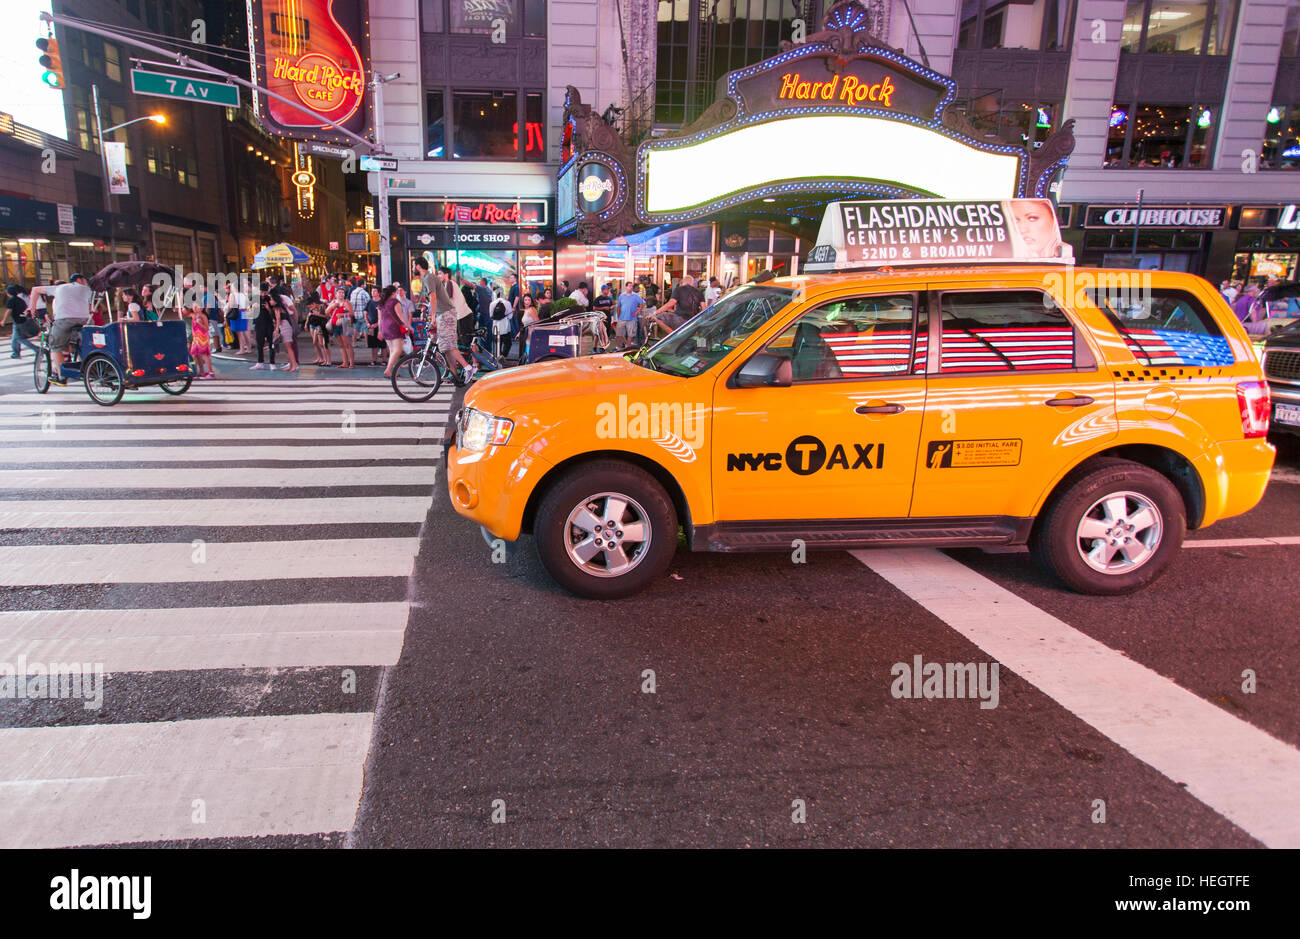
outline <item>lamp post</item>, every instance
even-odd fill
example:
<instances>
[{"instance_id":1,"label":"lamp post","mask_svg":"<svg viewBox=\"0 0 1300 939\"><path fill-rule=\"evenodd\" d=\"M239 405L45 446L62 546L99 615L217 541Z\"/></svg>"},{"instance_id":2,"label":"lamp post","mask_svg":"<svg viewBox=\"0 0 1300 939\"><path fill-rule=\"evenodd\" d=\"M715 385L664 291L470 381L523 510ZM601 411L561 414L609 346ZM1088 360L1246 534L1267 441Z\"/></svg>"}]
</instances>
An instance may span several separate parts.
<instances>
[{"instance_id":1,"label":"lamp post","mask_svg":"<svg viewBox=\"0 0 1300 939\"><path fill-rule=\"evenodd\" d=\"M104 209L106 213L111 213L111 181L109 177L104 141L104 136L135 123L148 120L163 125L166 121L165 115L161 114L148 115L129 120L119 124L103 128L100 113L97 85L92 85L92 92L94 103L96 125L101 157L101 169L104 175L105 188L104 193Z\"/></svg>"}]
</instances>

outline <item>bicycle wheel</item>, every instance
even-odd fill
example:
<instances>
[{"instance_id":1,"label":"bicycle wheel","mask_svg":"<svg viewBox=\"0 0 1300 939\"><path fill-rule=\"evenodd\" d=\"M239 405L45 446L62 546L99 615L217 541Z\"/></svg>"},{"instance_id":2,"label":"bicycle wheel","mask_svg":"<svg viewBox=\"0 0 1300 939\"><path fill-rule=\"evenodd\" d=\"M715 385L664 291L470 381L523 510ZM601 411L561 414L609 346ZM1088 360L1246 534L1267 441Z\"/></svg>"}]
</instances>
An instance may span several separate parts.
<instances>
[{"instance_id":1,"label":"bicycle wheel","mask_svg":"<svg viewBox=\"0 0 1300 939\"><path fill-rule=\"evenodd\" d=\"M34 373L35 391L42 394L46 393L50 387L51 365L50 353L47 347L41 346L36 353L33 367Z\"/></svg>"},{"instance_id":2,"label":"bicycle wheel","mask_svg":"<svg viewBox=\"0 0 1300 939\"><path fill-rule=\"evenodd\" d=\"M87 392L96 403L105 406L112 406L121 400L125 389L124 378L121 369L114 360L102 355L96 355L83 365L83 381Z\"/></svg>"},{"instance_id":3,"label":"bicycle wheel","mask_svg":"<svg viewBox=\"0 0 1300 939\"><path fill-rule=\"evenodd\" d=\"M437 393L441 384L441 372L434 363L425 359L420 352L411 352L400 357L391 375L391 384L396 394L404 400L415 403L427 401Z\"/></svg>"},{"instance_id":4,"label":"bicycle wheel","mask_svg":"<svg viewBox=\"0 0 1300 939\"><path fill-rule=\"evenodd\" d=\"M194 378L192 373L168 382L160 382L159 386L165 393L175 396L180 395L189 389Z\"/></svg>"}]
</instances>

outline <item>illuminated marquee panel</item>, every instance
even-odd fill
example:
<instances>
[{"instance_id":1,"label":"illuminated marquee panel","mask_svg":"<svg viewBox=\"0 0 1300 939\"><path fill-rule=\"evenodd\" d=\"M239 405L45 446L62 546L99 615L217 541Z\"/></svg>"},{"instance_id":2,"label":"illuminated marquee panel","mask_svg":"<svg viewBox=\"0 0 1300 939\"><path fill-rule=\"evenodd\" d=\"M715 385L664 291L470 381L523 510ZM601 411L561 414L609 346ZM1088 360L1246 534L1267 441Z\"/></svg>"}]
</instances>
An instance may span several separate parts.
<instances>
[{"instance_id":1,"label":"illuminated marquee panel","mask_svg":"<svg viewBox=\"0 0 1300 939\"><path fill-rule=\"evenodd\" d=\"M836 114L807 114L749 124L702 139L645 142L639 150L637 212L645 223L686 221L750 199L787 192L854 190L888 197L914 195L950 199L989 199L1014 197L1024 184L1023 152L1009 147L970 144L923 123L868 116Z\"/></svg>"}]
</instances>

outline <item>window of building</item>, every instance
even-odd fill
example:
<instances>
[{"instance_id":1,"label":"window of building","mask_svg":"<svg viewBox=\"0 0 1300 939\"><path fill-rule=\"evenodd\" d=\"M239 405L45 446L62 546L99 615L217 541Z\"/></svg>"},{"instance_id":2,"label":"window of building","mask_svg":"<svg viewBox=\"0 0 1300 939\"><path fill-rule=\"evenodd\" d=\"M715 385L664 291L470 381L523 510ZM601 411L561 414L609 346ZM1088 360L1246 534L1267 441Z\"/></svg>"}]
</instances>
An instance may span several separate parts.
<instances>
[{"instance_id":1,"label":"window of building","mask_svg":"<svg viewBox=\"0 0 1300 939\"><path fill-rule=\"evenodd\" d=\"M431 91L426 93L426 155L430 158L441 158L446 156L445 147L444 99L442 91Z\"/></svg>"},{"instance_id":2,"label":"window of building","mask_svg":"<svg viewBox=\"0 0 1300 939\"><path fill-rule=\"evenodd\" d=\"M139 18L140 14L140 7L139 0L125 0L125 6L128 13L134 17Z\"/></svg>"},{"instance_id":3,"label":"window of building","mask_svg":"<svg viewBox=\"0 0 1300 939\"><path fill-rule=\"evenodd\" d=\"M540 91L459 89L429 89L426 93L426 157L432 158L518 160L542 162L546 160L545 119L545 94Z\"/></svg>"},{"instance_id":4,"label":"window of building","mask_svg":"<svg viewBox=\"0 0 1300 939\"><path fill-rule=\"evenodd\" d=\"M117 81L121 81L120 53L119 49L116 45L109 43L104 43L105 61L105 73L110 80Z\"/></svg>"},{"instance_id":5,"label":"window of building","mask_svg":"<svg viewBox=\"0 0 1300 939\"><path fill-rule=\"evenodd\" d=\"M501 91L457 90L452 92L452 116L455 132L453 157L460 158L516 159L517 155L517 139L515 134L517 117L517 93L513 91Z\"/></svg>"},{"instance_id":6,"label":"window of building","mask_svg":"<svg viewBox=\"0 0 1300 939\"><path fill-rule=\"evenodd\" d=\"M422 31L430 33L452 32L491 35L499 23L504 24L506 37L544 37L546 33L546 0L421 0L421 15Z\"/></svg>"},{"instance_id":7,"label":"window of building","mask_svg":"<svg viewBox=\"0 0 1300 939\"><path fill-rule=\"evenodd\" d=\"M1295 57L1300 56L1300 0L1291 0L1288 8L1284 25L1281 55L1285 57Z\"/></svg>"},{"instance_id":8,"label":"window of building","mask_svg":"<svg viewBox=\"0 0 1300 939\"><path fill-rule=\"evenodd\" d=\"M1011 371L1073 368L1075 363L1075 336L1071 322L1048 296L1037 290L946 292L941 297L942 323L940 371Z\"/></svg>"},{"instance_id":9,"label":"window of building","mask_svg":"<svg viewBox=\"0 0 1300 939\"><path fill-rule=\"evenodd\" d=\"M1238 0L1128 0L1121 39L1121 50L1132 53L1143 52L1155 54L1189 53L1193 54L1226 55L1230 53Z\"/></svg>"},{"instance_id":10,"label":"window of building","mask_svg":"<svg viewBox=\"0 0 1300 939\"><path fill-rule=\"evenodd\" d=\"M1013 99L1004 98L999 91L956 100L955 106L982 136L995 137L1004 142L1036 148L1052 133L1058 119L1060 103L1055 101Z\"/></svg>"},{"instance_id":11,"label":"window of building","mask_svg":"<svg viewBox=\"0 0 1300 939\"><path fill-rule=\"evenodd\" d=\"M913 294L838 299L805 313L769 344L765 351L791 358L793 380L797 382L865 378L907 374L912 371L914 358L913 327L915 300ZM923 353L919 365L924 370Z\"/></svg>"},{"instance_id":12,"label":"window of building","mask_svg":"<svg viewBox=\"0 0 1300 939\"><path fill-rule=\"evenodd\" d=\"M1265 133L1259 164L1261 169L1300 169L1300 103L1289 106L1273 105L1266 116Z\"/></svg>"},{"instance_id":13,"label":"window of building","mask_svg":"<svg viewBox=\"0 0 1300 939\"><path fill-rule=\"evenodd\" d=\"M1026 49L1048 51L1068 50L1075 0L962 0L958 47L962 49Z\"/></svg>"},{"instance_id":14,"label":"window of building","mask_svg":"<svg viewBox=\"0 0 1300 939\"><path fill-rule=\"evenodd\" d=\"M1213 137L1218 118L1217 109L1198 105L1168 104L1116 104L1112 108L1105 166L1109 167L1206 168L1210 166Z\"/></svg>"}]
</instances>

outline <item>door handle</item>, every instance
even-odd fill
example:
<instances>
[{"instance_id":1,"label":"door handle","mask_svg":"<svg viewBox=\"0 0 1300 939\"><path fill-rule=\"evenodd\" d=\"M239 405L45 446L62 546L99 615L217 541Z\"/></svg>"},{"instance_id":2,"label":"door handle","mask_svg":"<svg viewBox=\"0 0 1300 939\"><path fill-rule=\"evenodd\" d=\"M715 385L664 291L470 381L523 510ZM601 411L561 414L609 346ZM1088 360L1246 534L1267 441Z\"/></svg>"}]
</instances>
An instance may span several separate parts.
<instances>
[{"instance_id":1,"label":"door handle","mask_svg":"<svg viewBox=\"0 0 1300 939\"><path fill-rule=\"evenodd\" d=\"M905 408L903 405L895 403L887 403L885 404L872 406L868 405L860 405L854 408L854 412L858 414L895 414L903 412Z\"/></svg>"},{"instance_id":2,"label":"door handle","mask_svg":"<svg viewBox=\"0 0 1300 939\"><path fill-rule=\"evenodd\" d=\"M1050 399L1045 402L1048 406L1059 407L1074 407L1094 404L1094 398L1084 395L1078 395L1073 397L1063 398L1056 398Z\"/></svg>"}]
</instances>

